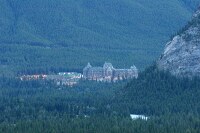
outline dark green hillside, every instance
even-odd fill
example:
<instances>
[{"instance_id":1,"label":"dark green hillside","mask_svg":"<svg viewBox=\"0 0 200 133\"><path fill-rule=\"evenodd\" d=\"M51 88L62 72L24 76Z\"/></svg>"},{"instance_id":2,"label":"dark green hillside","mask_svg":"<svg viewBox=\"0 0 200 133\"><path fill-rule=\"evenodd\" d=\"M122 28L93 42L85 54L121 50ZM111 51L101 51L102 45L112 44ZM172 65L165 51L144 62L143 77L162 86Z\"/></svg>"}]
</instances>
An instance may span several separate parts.
<instances>
[{"instance_id":1,"label":"dark green hillside","mask_svg":"<svg viewBox=\"0 0 200 133\"><path fill-rule=\"evenodd\" d=\"M151 67L144 71L146 72L141 73L138 79L134 80L127 85L118 95L117 98L120 97L121 99L121 107L127 107L127 111L131 113L144 114L153 115L174 114L182 113L191 114L200 114L200 103L198 99L200 98L200 82L199 78L190 79L182 78L177 78L173 76L172 76L168 73L157 71L159 70L155 67Z\"/></svg>"},{"instance_id":2,"label":"dark green hillside","mask_svg":"<svg viewBox=\"0 0 200 133\"><path fill-rule=\"evenodd\" d=\"M185 6L192 9L196 9L198 5L199 6L200 5L199 0L179 0L182 1L185 5Z\"/></svg>"},{"instance_id":3,"label":"dark green hillside","mask_svg":"<svg viewBox=\"0 0 200 133\"><path fill-rule=\"evenodd\" d=\"M111 61L115 66L122 67L127 67L132 65L133 63L141 69L146 66L159 55L164 43L168 40L169 36L174 33L190 19L191 15L199 0L193 1L186 0L182 1L178 0L170 0L166 1L160 0L125 0L121 1L117 0L62 0L0 0L0 45L1 49L0 64L0 70L3 71L7 70L24 71L24 67L30 71L45 71L51 67L51 69L65 68L66 69L81 69L88 61L96 65L101 64L105 61ZM32 52L27 52L31 50Z\"/></svg>"},{"instance_id":4,"label":"dark green hillside","mask_svg":"<svg viewBox=\"0 0 200 133\"><path fill-rule=\"evenodd\" d=\"M17 133L15 132L26 133L28 132L33 133L58 133L62 132L79 133L129 133L200 133L200 93L199 89L200 85L200 79L188 80L190 79L178 79L166 73L160 72L154 67L150 67L144 72L142 72L140 78L134 80L124 87L126 83L124 82L112 84L113 83L100 83L88 81L89 82L83 81L79 85L72 87L59 87L47 81L20 81L15 78L0 77L0 132L7 133ZM130 113L135 114L143 114L149 117L148 121L138 120L131 120ZM119 93L120 89L122 93Z\"/></svg>"}]
</instances>

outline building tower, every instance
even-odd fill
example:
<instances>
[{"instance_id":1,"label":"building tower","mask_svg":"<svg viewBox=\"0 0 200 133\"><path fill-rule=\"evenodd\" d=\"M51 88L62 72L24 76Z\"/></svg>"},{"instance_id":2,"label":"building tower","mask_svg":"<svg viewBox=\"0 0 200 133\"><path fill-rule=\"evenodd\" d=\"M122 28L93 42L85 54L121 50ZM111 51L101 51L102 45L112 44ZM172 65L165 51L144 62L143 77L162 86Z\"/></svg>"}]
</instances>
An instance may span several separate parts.
<instances>
[{"instance_id":1,"label":"building tower","mask_svg":"<svg viewBox=\"0 0 200 133\"><path fill-rule=\"evenodd\" d=\"M138 70L134 64L132 67L131 65L131 69L133 77L132 78L134 77L137 78L138 78Z\"/></svg>"},{"instance_id":2,"label":"building tower","mask_svg":"<svg viewBox=\"0 0 200 133\"><path fill-rule=\"evenodd\" d=\"M110 63L105 62L104 67L103 65L103 69L104 77L111 77L112 79L113 73L114 68L112 64Z\"/></svg>"},{"instance_id":3,"label":"building tower","mask_svg":"<svg viewBox=\"0 0 200 133\"><path fill-rule=\"evenodd\" d=\"M88 78L88 72L92 67L89 62L87 65L83 70L83 78L86 79Z\"/></svg>"}]
</instances>

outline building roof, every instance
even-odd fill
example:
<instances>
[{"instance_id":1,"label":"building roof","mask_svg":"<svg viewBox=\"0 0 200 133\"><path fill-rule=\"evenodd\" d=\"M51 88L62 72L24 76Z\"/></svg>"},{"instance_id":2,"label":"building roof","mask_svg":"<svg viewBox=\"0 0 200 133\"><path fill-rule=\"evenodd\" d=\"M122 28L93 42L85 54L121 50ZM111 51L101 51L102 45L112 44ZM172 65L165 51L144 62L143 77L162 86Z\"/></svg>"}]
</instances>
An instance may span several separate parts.
<instances>
[{"instance_id":1,"label":"building roof","mask_svg":"<svg viewBox=\"0 0 200 133\"><path fill-rule=\"evenodd\" d=\"M110 63L105 62L103 68L113 68L113 65Z\"/></svg>"},{"instance_id":2,"label":"building roof","mask_svg":"<svg viewBox=\"0 0 200 133\"><path fill-rule=\"evenodd\" d=\"M88 62L87 66L82 70L85 70L91 68L92 68L92 67L89 62Z\"/></svg>"},{"instance_id":3,"label":"building roof","mask_svg":"<svg viewBox=\"0 0 200 133\"><path fill-rule=\"evenodd\" d=\"M133 66L131 66L132 71L133 70L137 70L136 71L138 70L134 64Z\"/></svg>"}]
</instances>

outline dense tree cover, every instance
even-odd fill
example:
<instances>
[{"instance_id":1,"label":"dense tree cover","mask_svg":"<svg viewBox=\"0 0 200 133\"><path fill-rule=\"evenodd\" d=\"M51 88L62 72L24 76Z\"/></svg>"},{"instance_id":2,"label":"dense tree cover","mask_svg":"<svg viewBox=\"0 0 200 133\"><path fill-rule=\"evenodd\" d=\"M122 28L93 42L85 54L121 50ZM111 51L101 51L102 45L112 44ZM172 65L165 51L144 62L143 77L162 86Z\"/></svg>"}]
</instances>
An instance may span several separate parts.
<instances>
[{"instance_id":1,"label":"dense tree cover","mask_svg":"<svg viewBox=\"0 0 200 133\"><path fill-rule=\"evenodd\" d=\"M198 99L200 98L200 79L198 78L191 79L185 78L177 78L173 76L166 72L161 72L155 67L149 67L145 72L141 73L138 79L131 82L127 84L125 88L119 93L119 97L122 98L122 105L124 105L128 108L128 112L133 113L145 114L150 115L161 115L171 113L169 114L185 113L189 114L190 113L199 114L200 112L200 103Z\"/></svg>"},{"instance_id":2,"label":"dense tree cover","mask_svg":"<svg viewBox=\"0 0 200 133\"><path fill-rule=\"evenodd\" d=\"M48 81L20 81L17 79L2 77L0 81L0 101L3 103L0 105L2 116L0 120L1 122L5 121L12 122L18 121L19 119L23 120L27 120L40 117L40 113L46 113L41 117L55 116L59 116L65 114L70 115L68 116L75 117L76 115L85 116L83 115L103 114L105 113L110 114L110 102L114 95L116 90L122 87L125 82L115 84L113 83L98 83L94 82L82 81L79 85L74 87L56 86L54 82Z\"/></svg>"},{"instance_id":3,"label":"dense tree cover","mask_svg":"<svg viewBox=\"0 0 200 133\"><path fill-rule=\"evenodd\" d=\"M98 133L152 133L199 133L200 125L200 120L191 116L179 115L168 116L157 118L152 119L148 121L142 121L140 120L134 121L129 118L122 117L116 116L107 116L103 115L103 116L99 115L94 117L93 116L88 118L81 117L77 118L72 118L68 116L63 115L62 117L50 118L46 120L42 119L30 121L25 121L23 120L18 122L14 124L9 124L9 125L5 123L0 124L0 131L6 133L14 132L27 133L36 133L34 132L43 133Z\"/></svg>"},{"instance_id":4,"label":"dense tree cover","mask_svg":"<svg viewBox=\"0 0 200 133\"><path fill-rule=\"evenodd\" d=\"M55 0L1 0L0 3L0 132L8 133L13 132L25 132L60 133L64 132L75 133L152 133L200 133L200 78L189 79L172 77L169 73L158 71L155 66L149 68L140 74L139 78L128 83L124 82L115 83L101 83L85 81L81 81L79 85L73 87L57 86L52 82L46 81L21 81L14 76L23 74L54 73L62 71L72 71L81 72L88 61L95 65L101 65L106 61L111 61L114 65L121 68L130 66L134 63L142 69L157 56L158 56L163 42L167 40L168 35L175 31L187 21L199 0L170 0L166 1L160 0L155 1L139 0L110 1L86 0ZM130 114L143 114L150 118L146 121L138 120L134 121L130 119ZM192 24L190 22L186 27Z\"/></svg>"},{"instance_id":5,"label":"dense tree cover","mask_svg":"<svg viewBox=\"0 0 200 133\"><path fill-rule=\"evenodd\" d=\"M191 8L192 9L196 9L199 5L200 7L200 3L199 0L182 0L185 4L186 6Z\"/></svg>"},{"instance_id":6,"label":"dense tree cover","mask_svg":"<svg viewBox=\"0 0 200 133\"><path fill-rule=\"evenodd\" d=\"M29 74L46 73L44 74L51 73L55 73L59 72L68 71L82 72L82 70L87 64L89 62L94 66L102 66L106 61L110 62L117 68L128 68L134 64L138 67L141 63L144 67L147 62L151 62L147 59L144 62L140 61L140 63L134 62L135 59L140 58L134 52L134 50L130 49L115 49L117 50L100 48L96 50L90 50L80 47L75 48L71 47L51 47L45 46L43 47L37 46L22 45L14 44L8 45L6 44L0 46L0 74L11 75L9 74L16 75ZM154 53L151 51L146 51L152 54Z\"/></svg>"},{"instance_id":7,"label":"dense tree cover","mask_svg":"<svg viewBox=\"0 0 200 133\"><path fill-rule=\"evenodd\" d=\"M137 43L140 42L138 38L143 38L143 40L148 39L144 42L147 43L155 36L157 41L163 37L160 33L165 35L170 34L175 31L174 27L178 28L186 22L192 13L191 6L196 7L196 3L200 0L170 0L166 1L160 0L155 1L151 0L147 1L141 0L128 0L120 1L112 0L108 1L104 0L99 1L97 0L76 0L78 1L70 0L17 0L1 0L0 6L1 8L1 18L0 22L2 23L0 31L1 35L0 38L0 42L6 42L15 43L19 42L24 43L30 43L32 42L46 44L55 44L57 43L65 45L72 45L93 46L99 45L103 46L120 47L119 45L126 46L131 46L131 44L137 47ZM168 21L162 21L167 17ZM149 35L144 33L149 32Z\"/></svg>"},{"instance_id":8,"label":"dense tree cover","mask_svg":"<svg viewBox=\"0 0 200 133\"><path fill-rule=\"evenodd\" d=\"M192 18L184 27L179 30L178 31L177 33L171 36L171 38L172 40L174 36L179 35L183 36L185 40L186 41L190 41L192 39L191 35L184 33L191 27L195 27L199 28L200 26L199 27L200 21L200 16L199 15L197 16Z\"/></svg>"},{"instance_id":9,"label":"dense tree cover","mask_svg":"<svg viewBox=\"0 0 200 133\"><path fill-rule=\"evenodd\" d=\"M143 69L153 60L159 56L164 44L168 39L168 37L187 22L193 12L190 7L190 5L195 5L200 0L155 0L125 0L121 1L113 0L92 0L33 0L0 0L0 73L5 72L28 72L47 72L51 70L55 71L62 70L73 70L82 69L84 65L88 62L99 65L103 64L105 60L112 62L115 66L122 67L129 67L134 63L138 68Z\"/></svg>"},{"instance_id":10,"label":"dense tree cover","mask_svg":"<svg viewBox=\"0 0 200 133\"><path fill-rule=\"evenodd\" d=\"M199 100L200 94L200 79L196 78L192 79L182 78L177 78L172 76L168 73L158 71L154 65L141 73L138 79L133 80L129 82L109 83L100 83L88 81L83 81L78 85L73 87L55 86L54 83L47 81L21 81L15 78L1 77L0 80L0 132L46 132L50 132L89 133L102 133L106 132L111 133L179 133L198 133L200 130L200 104ZM147 121L138 120L134 121L130 119L130 113L135 114L142 114L150 117Z\"/></svg>"}]
</instances>

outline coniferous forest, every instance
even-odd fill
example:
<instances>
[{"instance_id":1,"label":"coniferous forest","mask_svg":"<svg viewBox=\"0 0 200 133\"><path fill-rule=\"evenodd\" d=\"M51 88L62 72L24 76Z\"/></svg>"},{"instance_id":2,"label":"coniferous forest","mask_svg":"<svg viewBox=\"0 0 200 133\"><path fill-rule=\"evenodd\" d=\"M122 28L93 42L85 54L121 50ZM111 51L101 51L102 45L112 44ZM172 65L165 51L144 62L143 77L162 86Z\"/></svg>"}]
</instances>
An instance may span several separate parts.
<instances>
[{"instance_id":1,"label":"coniferous forest","mask_svg":"<svg viewBox=\"0 0 200 133\"><path fill-rule=\"evenodd\" d=\"M200 132L200 100L199 102L200 94L200 79L198 78L191 79L183 78L182 79L172 76L168 73L158 71L156 66L150 67L140 74L139 78L131 81L122 81L118 83L100 83L89 81L81 81L80 84L73 87L56 86L48 81L22 81L13 78L1 77L0 82L0 103L1 101L0 108L0 132L31 132L42 132L47 133L51 132L88 133L106 133L123 133L121 132L133 133L196 133ZM148 121L142 120L133 120L130 118L130 114L142 114L149 117Z\"/></svg>"},{"instance_id":2,"label":"coniferous forest","mask_svg":"<svg viewBox=\"0 0 200 133\"><path fill-rule=\"evenodd\" d=\"M169 40L169 36L173 34L186 24L189 20L199 4L200 0L151 0L147 1L141 0L125 0L121 1L111 0L75 0L0 0L0 74L13 74L54 72L72 70L81 70L89 61L95 65L100 65L107 61L111 62L115 66L121 68L125 68L134 64L142 70L151 64L160 55L165 43Z\"/></svg>"},{"instance_id":3,"label":"coniferous forest","mask_svg":"<svg viewBox=\"0 0 200 133\"><path fill-rule=\"evenodd\" d=\"M184 77L176 77L165 71L158 70L157 65L149 65L158 58L165 44L173 34L180 35L192 25L199 25L199 17L188 23L185 27L180 30L189 20L200 2L199 0L100 0L0 0L0 133L200 133L200 77L194 77L190 78ZM106 61L111 62L117 68L126 68L135 64L139 70L139 75L137 79L132 79L109 83L85 80L82 77L77 85L72 86L58 85L54 82L46 79L26 80L20 80L20 76L27 75L41 74L54 75L60 72L74 72L81 73L85 65L89 62L95 66L99 66ZM133 119L130 115L143 115L148 119Z\"/></svg>"}]
</instances>

